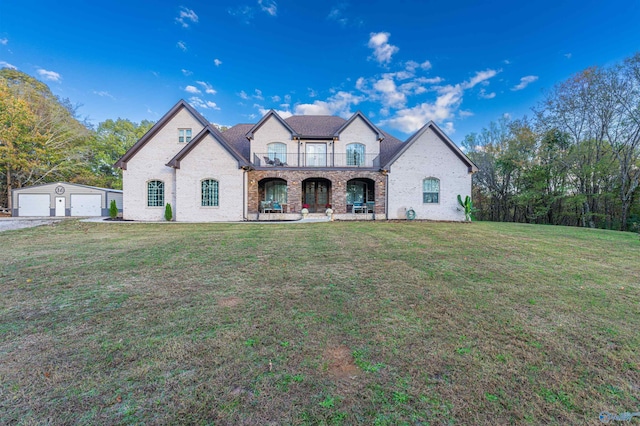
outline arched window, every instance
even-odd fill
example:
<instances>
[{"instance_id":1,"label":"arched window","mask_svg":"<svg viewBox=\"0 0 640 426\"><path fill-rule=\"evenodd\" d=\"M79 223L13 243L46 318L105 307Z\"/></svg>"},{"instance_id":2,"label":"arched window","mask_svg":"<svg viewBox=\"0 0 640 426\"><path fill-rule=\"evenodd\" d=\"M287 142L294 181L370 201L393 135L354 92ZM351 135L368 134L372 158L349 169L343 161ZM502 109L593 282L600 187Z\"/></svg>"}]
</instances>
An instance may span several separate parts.
<instances>
[{"instance_id":1,"label":"arched window","mask_svg":"<svg viewBox=\"0 0 640 426\"><path fill-rule=\"evenodd\" d=\"M287 163L287 147L285 143L275 142L276 143L271 143L267 145L268 153L268 158L273 161L276 161L276 159L281 163Z\"/></svg>"},{"instance_id":2,"label":"arched window","mask_svg":"<svg viewBox=\"0 0 640 426\"><path fill-rule=\"evenodd\" d=\"M218 196L219 194L219 188L218 181L211 179L206 179L201 181L201 206L210 207L217 207L219 200Z\"/></svg>"},{"instance_id":3,"label":"arched window","mask_svg":"<svg viewBox=\"0 0 640 426\"><path fill-rule=\"evenodd\" d=\"M152 180L147 183L148 189L147 187L148 192L147 205L150 207L160 207L164 206L164 182L157 180Z\"/></svg>"},{"instance_id":4,"label":"arched window","mask_svg":"<svg viewBox=\"0 0 640 426\"><path fill-rule=\"evenodd\" d=\"M439 199L440 183L439 179L435 178L425 178L423 181L423 203L439 203Z\"/></svg>"},{"instance_id":5,"label":"arched window","mask_svg":"<svg viewBox=\"0 0 640 426\"><path fill-rule=\"evenodd\" d=\"M274 180L265 182L264 187L265 200L263 201L277 202L281 204L287 204L287 182L280 180Z\"/></svg>"},{"instance_id":6,"label":"arched window","mask_svg":"<svg viewBox=\"0 0 640 426\"><path fill-rule=\"evenodd\" d=\"M358 143L353 143L346 146L347 156L347 166L363 166L365 162L365 145Z\"/></svg>"}]
</instances>

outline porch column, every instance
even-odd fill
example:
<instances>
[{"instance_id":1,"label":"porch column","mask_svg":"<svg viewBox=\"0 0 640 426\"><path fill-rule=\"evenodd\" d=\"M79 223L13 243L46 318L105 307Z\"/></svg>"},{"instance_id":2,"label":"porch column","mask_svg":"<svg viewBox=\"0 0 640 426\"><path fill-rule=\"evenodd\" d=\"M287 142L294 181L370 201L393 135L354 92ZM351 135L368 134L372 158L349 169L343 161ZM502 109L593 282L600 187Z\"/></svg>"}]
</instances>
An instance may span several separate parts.
<instances>
[{"instance_id":1,"label":"porch column","mask_svg":"<svg viewBox=\"0 0 640 426\"><path fill-rule=\"evenodd\" d=\"M291 179L287 181L287 197L288 213L300 212L301 208L302 192L302 185L300 179Z\"/></svg>"},{"instance_id":2,"label":"porch column","mask_svg":"<svg viewBox=\"0 0 640 426\"><path fill-rule=\"evenodd\" d=\"M347 179L338 177L332 181L332 207L335 213L347 213L346 204L346 193Z\"/></svg>"}]
</instances>

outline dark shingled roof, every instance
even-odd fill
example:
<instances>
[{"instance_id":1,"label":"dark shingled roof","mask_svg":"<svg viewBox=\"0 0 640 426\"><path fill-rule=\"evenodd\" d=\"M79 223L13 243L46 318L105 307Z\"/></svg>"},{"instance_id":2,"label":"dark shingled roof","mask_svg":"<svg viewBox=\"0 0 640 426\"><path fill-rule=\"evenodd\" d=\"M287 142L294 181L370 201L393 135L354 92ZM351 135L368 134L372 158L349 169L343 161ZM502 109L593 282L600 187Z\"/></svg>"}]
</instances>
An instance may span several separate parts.
<instances>
[{"instance_id":1,"label":"dark shingled roof","mask_svg":"<svg viewBox=\"0 0 640 426\"><path fill-rule=\"evenodd\" d=\"M222 132L222 134L232 147L233 146L245 159L250 160L250 145L249 141L246 136L247 132L249 132L254 126L254 124L238 124Z\"/></svg>"},{"instance_id":2,"label":"dark shingled roof","mask_svg":"<svg viewBox=\"0 0 640 426\"><path fill-rule=\"evenodd\" d=\"M337 130L347 121L339 116L301 115L303 116L292 116L284 120L297 132L297 133L303 137L319 137L332 139Z\"/></svg>"},{"instance_id":3,"label":"dark shingled roof","mask_svg":"<svg viewBox=\"0 0 640 426\"><path fill-rule=\"evenodd\" d=\"M384 137L380 144L380 165L385 165L392 158L394 154L402 148L404 142L396 138L390 134L382 130L381 131Z\"/></svg>"}]
</instances>

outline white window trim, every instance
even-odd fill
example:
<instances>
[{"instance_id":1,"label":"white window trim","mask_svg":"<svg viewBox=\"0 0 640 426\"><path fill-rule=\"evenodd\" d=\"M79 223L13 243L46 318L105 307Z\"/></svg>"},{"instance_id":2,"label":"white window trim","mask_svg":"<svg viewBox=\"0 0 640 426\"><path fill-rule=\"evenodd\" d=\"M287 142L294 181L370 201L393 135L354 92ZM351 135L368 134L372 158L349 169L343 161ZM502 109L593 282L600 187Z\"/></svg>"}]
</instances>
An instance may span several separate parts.
<instances>
[{"instance_id":1,"label":"white window trim","mask_svg":"<svg viewBox=\"0 0 640 426\"><path fill-rule=\"evenodd\" d=\"M151 209L160 209L165 208L166 202L166 186L164 181L160 179L154 178L147 180L145 187L145 194L146 208ZM149 184L152 182L161 182L163 186L163 201L162 205L158 206L150 206L149 203Z\"/></svg>"},{"instance_id":2,"label":"white window trim","mask_svg":"<svg viewBox=\"0 0 640 426\"><path fill-rule=\"evenodd\" d=\"M425 205L439 205L441 201L442 189L442 183L441 179L438 178L433 176L429 176L422 179L422 186L421 190L422 204ZM424 202L424 193L425 195L424 186L424 182L429 179L433 180L437 180L438 184L438 202L432 203Z\"/></svg>"},{"instance_id":3,"label":"white window trim","mask_svg":"<svg viewBox=\"0 0 640 426\"><path fill-rule=\"evenodd\" d=\"M178 143L188 143L191 141L192 137L192 129L190 128L179 128L178 131Z\"/></svg>"},{"instance_id":4,"label":"white window trim","mask_svg":"<svg viewBox=\"0 0 640 426\"><path fill-rule=\"evenodd\" d=\"M220 199L220 180L210 177L206 178L204 178L199 181L199 196L200 200L199 207L205 209L219 209L221 204ZM218 196L217 199L217 205L211 206L206 206L202 205L202 183L207 180L211 180L217 182L218 186L217 191Z\"/></svg>"}]
</instances>

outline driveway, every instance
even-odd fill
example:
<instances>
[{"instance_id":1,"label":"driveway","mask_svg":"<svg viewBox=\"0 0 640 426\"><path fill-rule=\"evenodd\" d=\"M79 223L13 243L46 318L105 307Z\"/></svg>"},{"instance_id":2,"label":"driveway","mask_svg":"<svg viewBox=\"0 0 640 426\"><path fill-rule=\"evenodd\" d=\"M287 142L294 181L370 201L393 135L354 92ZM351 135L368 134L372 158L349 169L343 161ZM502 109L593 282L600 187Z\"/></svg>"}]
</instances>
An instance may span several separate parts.
<instances>
[{"instance_id":1,"label":"driveway","mask_svg":"<svg viewBox=\"0 0 640 426\"><path fill-rule=\"evenodd\" d=\"M0 217L0 232L5 231L39 226L44 225L49 225L64 220L63 218L47 217L31 217L27 218L9 217Z\"/></svg>"}]
</instances>

